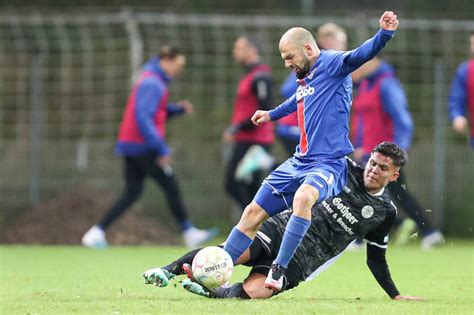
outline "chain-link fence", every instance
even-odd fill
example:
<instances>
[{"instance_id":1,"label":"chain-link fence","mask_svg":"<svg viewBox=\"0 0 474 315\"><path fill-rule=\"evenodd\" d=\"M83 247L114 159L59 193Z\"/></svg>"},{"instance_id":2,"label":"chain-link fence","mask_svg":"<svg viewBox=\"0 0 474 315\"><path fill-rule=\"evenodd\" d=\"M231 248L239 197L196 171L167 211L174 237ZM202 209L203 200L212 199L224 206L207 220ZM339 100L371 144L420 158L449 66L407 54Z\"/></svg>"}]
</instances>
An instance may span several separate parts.
<instances>
[{"instance_id":1,"label":"chain-link fence","mask_svg":"<svg viewBox=\"0 0 474 315\"><path fill-rule=\"evenodd\" d=\"M357 16L353 17L242 16L224 15L166 14L124 11L119 14L106 13L62 14L16 14L0 15L0 149L2 160L0 167L0 208L3 215L8 215L51 197L81 186L88 186L119 191L121 179L121 161L113 155L114 141L131 82L143 62L165 43L179 44L189 58L186 72L171 87L171 99L190 99L196 106L195 116L170 122L168 139L173 149L176 170L195 220L228 221L231 200L224 194L221 134L229 122L237 82L242 72L231 56L232 42L241 34L253 34L263 41L263 60L273 68L275 82L279 85L288 74L279 55L277 43L282 33L291 26L298 25L314 30L322 23L332 21L347 29L351 47L357 46L377 31L378 17ZM400 29L384 51L384 56L394 65L407 93L416 128L407 172L409 185L436 222L458 234L468 234L474 208L474 159L465 139L453 134L447 115L447 94L449 82L457 65L468 57L468 36L474 29L474 21L402 19ZM168 212L162 198L150 184L146 191L145 206L148 212L160 214ZM277 152L283 160L282 149Z\"/></svg>"}]
</instances>

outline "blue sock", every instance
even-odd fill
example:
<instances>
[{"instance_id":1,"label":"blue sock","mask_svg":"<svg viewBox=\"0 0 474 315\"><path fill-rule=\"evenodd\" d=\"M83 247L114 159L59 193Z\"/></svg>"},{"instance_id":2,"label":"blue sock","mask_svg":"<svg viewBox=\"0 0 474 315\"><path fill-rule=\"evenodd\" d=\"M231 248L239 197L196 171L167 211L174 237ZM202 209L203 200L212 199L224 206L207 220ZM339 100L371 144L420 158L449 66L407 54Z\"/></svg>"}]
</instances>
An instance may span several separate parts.
<instances>
[{"instance_id":1,"label":"blue sock","mask_svg":"<svg viewBox=\"0 0 474 315\"><path fill-rule=\"evenodd\" d=\"M224 246L224 250L228 252L232 259L234 264L238 258L244 253L247 248L252 244L253 240L239 230L235 227L234 227L228 237L226 241Z\"/></svg>"},{"instance_id":2,"label":"blue sock","mask_svg":"<svg viewBox=\"0 0 474 315\"><path fill-rule=\"evenodd\" d=\"M179 224L183 232L187 230L192 227L193 227L192 223L188 220L184 220L186 221L180 221Z\"/></svg>"},{"instance_id":3,"label":"blue sock","mask_svg":"<svg viewBox=\"0 0 474 315\"><path fill-rule=\"evenodd\" d=\"M285 232L283 238L279 251L277 258L275 259L275 263L287 268L290 261L306 233L311 223L311 221L293 214L290 219L286 226Z\"/></svg>"}]
</instances>

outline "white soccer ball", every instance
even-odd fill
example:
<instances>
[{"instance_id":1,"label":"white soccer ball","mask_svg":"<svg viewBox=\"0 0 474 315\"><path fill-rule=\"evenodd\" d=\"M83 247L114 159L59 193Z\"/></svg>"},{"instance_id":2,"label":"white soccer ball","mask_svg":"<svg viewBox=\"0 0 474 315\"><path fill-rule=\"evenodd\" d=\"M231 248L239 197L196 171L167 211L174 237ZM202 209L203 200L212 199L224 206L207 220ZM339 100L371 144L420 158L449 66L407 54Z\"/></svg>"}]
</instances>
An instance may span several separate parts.
<instances>
[{"instance_id":1,"label":"white soccer ball","mask_svg":"<svg viewBox=\"0 0 474 315\"><path fill-rule=\"evenodd\" d=\"M215 246L202 248L196 255L192 263L192 267L193 277L202 285L211 290L215 289L222 285L230 279L233 271L233 262L231 256L226 251L219 247Z\"/></svg>"}]
</instances>

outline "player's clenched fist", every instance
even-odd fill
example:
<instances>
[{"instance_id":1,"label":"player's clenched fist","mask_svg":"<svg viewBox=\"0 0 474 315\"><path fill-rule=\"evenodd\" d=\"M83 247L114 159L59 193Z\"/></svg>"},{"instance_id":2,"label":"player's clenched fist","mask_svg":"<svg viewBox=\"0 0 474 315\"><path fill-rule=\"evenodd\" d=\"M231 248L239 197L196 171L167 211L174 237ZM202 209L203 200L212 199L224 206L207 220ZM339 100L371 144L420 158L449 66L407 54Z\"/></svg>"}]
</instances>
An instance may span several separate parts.
<instances>
[{"instance_id":1,"label":"player's clenched fist","mask_svg":"<svg viewBox=\"0 0 474 315\"><path fill-rule=\"evenodd\" d=\"M389 30L393 31L397 29L399 22L397 18L397 15L392 11L385 11L382 15L379 21L379 24L381 28L385 30Z\"/></svg>"},{"instance_id":2,"label":"player's clenched fist","mask_svg":"<svg viewBox=\"0 0 474 315\"><path fill-rule=\"evenodd\" d=\"M254 114L251 119L252 121L255 125L259 126L266 122L270 121L270 116L268 111L257 110Z\"/></svg>"}]
</instances>

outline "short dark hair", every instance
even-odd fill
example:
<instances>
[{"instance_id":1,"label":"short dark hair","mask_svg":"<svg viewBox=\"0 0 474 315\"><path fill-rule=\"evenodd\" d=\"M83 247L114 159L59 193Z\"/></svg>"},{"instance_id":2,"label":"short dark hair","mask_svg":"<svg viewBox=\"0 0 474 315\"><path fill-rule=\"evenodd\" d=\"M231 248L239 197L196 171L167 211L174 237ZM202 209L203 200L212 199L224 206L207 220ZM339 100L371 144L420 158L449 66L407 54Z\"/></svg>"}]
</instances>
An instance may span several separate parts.
<instances>
[{"instance_id":1,"label":"short dark hair","mask_svg":"<svg viewBox=\"0 0 474 315\"><path fill-rule=\"evenodd\" d=\"M377 152L392 159L394 165L400 167L404 166L407 162L408 158L406 153L402 148L395 144L390 142L382 142L377 145L372 151L372 153Z\"/></svg>"},{"instance_id":2,"label":"short dark hair","mask_svg":"<svg viewBox=\"0 0 474 315\"><path fill-rule=\"evenodd\" d=\"M245 38L249 44L249 45L255 49L256 49L257 53L260 54L262 50L262 45L260 41L257 37L250 35L242 35L241 38Z\"/></svg>"},{"instance_id":3,"label":"short dark hair","mask_svg":"<svg viewBox=\"0 0 474 315\"><path fill-rule=\"evenodd\" d=\"M180 55L184 55L183 54L179 48L175 46L169 45L165 45L161 47L159 54L160 59L173 59Z\"/></svg>"}]
</instances>

